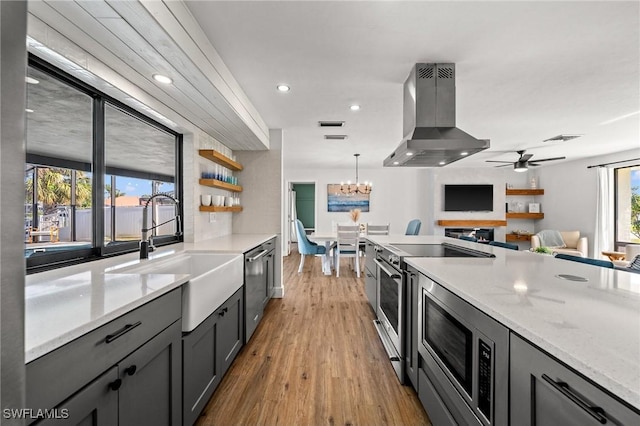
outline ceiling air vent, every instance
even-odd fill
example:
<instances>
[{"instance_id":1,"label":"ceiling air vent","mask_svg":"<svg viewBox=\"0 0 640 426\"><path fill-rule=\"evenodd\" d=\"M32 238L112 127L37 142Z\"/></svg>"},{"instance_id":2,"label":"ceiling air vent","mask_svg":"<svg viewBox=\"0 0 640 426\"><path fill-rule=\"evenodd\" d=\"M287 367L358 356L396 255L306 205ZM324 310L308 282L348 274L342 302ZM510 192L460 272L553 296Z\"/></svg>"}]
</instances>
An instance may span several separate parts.
<instances>
[{"instance_id":1,"label":"ceiling air vent","mask_svg":"<svg viewBox=\"0 0 640 426\"><path fill-rule=\"evenodd\" d=\"M562 134L545 140L542 142L565 142L582 136L582 134Z\"/></svg>"},{"instance_id":2,"label":"ceiling air vent","mask_svg":"<svg viewBox=\"0 0 640 426\"><path fill-rule=\"evenodd\" d=\"M345 124L345 122L343 121L320 121L318 122L320 127L343 127Z\"/></svg>"},{"instance_id":3,"label":"ceiling air vent","mask_svg":"<svg viewBox=\"0 0 640 426\"><path fill-rule=\"evenodd\" d=\"M347 135L324 135L324 139L329 140L343 140L347 139Z\"/></svg>"}]
</instances>

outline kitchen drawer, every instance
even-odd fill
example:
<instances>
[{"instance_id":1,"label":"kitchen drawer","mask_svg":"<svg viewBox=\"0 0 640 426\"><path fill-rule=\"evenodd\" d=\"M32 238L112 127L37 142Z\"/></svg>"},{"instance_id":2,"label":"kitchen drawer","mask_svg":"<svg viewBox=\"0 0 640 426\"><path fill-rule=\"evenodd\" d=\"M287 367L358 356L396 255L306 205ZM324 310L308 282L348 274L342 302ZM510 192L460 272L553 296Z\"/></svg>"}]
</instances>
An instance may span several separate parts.
<instances>
[{"instance_id":1,"label":"kitchen drawer","mask_svg":"<svg viewBox=\"0 0 640 426\"><path fill-rule=\"evenodd\" d=\"M372 275L376 278L377 276L377 269L376 265L374 261L375 257L375 245L367 239L365 245L365 268L369 270Z\"/></svg>"},{"instance_id":2,"label":"kitchen drawer","mask_svg":"<svg viewBox=\"0 0 640 426\"><path fill-rule=\"evenodd\" d=\"M178 288L125 314L118 318L27 364L26 371L27 406L36 409L52 408L141 346L181 317L181 289Z\"/></svg>"}]
</instances>

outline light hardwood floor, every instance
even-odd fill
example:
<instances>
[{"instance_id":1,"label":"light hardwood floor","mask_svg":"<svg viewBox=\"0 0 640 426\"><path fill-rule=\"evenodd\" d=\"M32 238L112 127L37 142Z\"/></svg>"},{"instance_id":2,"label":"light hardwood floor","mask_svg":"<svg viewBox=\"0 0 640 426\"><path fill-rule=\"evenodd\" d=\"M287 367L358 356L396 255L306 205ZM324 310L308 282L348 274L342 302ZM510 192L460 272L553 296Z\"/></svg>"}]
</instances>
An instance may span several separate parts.
<instances>
[{"instance_id":1,"label":"light hardwood floor","mask_svg":"<svg viewBox=\"0 0 640 426\"><path fill-rule=\"evenodd\" d=\"M364 279L358 279L348 265L348 259L343 260L340 277L322 275L320 258L307 258L303 274L297 275L299 256L296 252L284 259L283 275L285 290L285 298L271 300L266 308L264 317L248 344L243 348L197 422L198 426L211 425L430 425L429 420L412 388L400 384L391 366L373 325L374 314L368 304L364 291Z\"/></svg>"}]
</instances>

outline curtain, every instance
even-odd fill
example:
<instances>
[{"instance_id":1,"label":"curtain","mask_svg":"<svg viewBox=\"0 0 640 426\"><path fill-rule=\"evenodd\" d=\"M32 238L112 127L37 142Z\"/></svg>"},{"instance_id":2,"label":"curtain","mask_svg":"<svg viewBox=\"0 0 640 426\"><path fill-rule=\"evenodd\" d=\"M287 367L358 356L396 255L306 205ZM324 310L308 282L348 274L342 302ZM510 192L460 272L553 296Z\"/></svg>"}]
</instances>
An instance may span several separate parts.
<instances>
[{"instance_id":1,"label":"curtain","mask_svg":"<svg viewBox=\"0 0 640 426\"><path fill-rule=\"evenodd\" d=\"M613 249L614 235L613 236L614 222L614 214L613 173L613 169L605 167L597 167L597 186L596 209L596 222L594 242L594 258L600 258L602 251L609 251Z\"/></svg>"}]
</instances>

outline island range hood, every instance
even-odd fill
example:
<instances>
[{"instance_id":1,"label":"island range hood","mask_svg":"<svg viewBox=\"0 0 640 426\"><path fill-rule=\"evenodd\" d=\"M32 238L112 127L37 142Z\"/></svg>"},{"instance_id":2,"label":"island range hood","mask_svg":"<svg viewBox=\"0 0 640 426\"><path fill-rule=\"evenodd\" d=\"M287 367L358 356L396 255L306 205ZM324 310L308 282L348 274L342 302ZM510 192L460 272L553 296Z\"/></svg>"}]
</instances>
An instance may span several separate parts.
<instances>
[{"instance_id":1,"label":"island range hood","mask_svg":"<svg viewBox=\"0 0 640 426\"><path fill-rule=\"evenodd\" d=\"M456 127L455 86L455 64L418 63L413 68L404 85L403 130L403 140L393 153L384 160L383 165L391 167L440 167L486 149L490 146L489 140L476 138Z\"/></svg>"}]
</instances>

